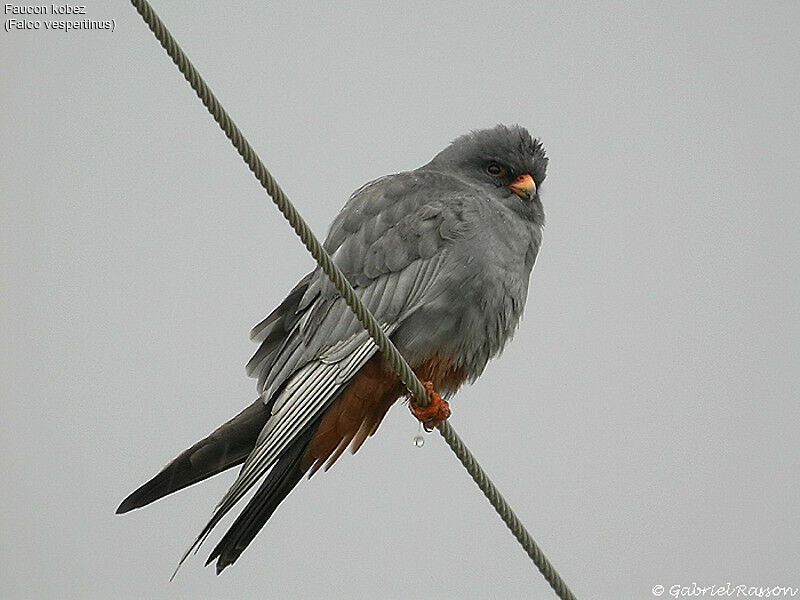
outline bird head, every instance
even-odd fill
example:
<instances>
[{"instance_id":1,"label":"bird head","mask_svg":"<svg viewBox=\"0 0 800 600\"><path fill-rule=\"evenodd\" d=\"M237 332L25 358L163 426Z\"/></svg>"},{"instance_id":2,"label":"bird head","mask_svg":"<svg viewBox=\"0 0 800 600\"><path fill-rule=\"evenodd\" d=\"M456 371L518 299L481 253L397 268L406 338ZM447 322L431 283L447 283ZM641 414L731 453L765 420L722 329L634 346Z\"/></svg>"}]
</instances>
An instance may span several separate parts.
<instances>
[{"instance_id":1,"label":"bird head","mask_svg":"<svg viewBox=\"0 0 800 600\"><path fill-rule=\"evenodd\" d=\"M508 202L539 203L539 188L545 178L548 160L540 142L532 137L524 127L498 125L493 128L475 131L457 138L429 163L430 167L447 171L470 183L480 186Z\"/></svg>"}]
</instances>

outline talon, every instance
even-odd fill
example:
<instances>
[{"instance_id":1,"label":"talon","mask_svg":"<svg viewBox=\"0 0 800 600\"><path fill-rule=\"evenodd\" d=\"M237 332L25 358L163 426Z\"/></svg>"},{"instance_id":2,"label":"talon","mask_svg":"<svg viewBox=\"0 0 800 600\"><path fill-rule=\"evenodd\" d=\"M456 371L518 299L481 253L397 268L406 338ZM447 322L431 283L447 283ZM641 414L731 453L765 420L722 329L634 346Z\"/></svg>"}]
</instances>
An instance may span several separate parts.
<instances>
[{"instance_id":1,"label":"talon","mask_svg":"<svg viewBox=\"0 0 800 600\"><path fill-rule=\"evenodd\" d=\"M428 381L423 383L429 399L429 404L425 407L421 407L413 397L409 400L409 408L411 412L422 424L426 431L431 431L451 415L449 404L434 390L432 382Z\"/></svg>"}]
</instances>

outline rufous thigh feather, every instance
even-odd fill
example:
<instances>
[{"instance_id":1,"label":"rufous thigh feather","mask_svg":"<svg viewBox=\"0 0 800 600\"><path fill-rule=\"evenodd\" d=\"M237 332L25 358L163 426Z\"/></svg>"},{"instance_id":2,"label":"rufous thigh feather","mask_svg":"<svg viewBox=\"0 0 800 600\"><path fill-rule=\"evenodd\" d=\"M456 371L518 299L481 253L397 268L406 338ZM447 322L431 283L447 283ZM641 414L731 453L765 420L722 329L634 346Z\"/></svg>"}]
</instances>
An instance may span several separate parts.
<instances>
[{"instance_id":1,"label":"rufous thigh feather","mask_svg":"<svg viewBox=\"0 0 800 600\"><path fill-rule=\"evenodd\" d=\"M356 452L368 437L375 433L391 405L407 391L381 355L375 355L357 373L338 397L325 412L316 431L304 453L301 464L302 468L309 469L309 478L324 464L327 471L352 441L352 453ZM420 379L432 382L436 390L443 394L452 395L465 380L464 369L455 367L449 359L435 354L413 369Z\"/></svg>"}]
</instances>

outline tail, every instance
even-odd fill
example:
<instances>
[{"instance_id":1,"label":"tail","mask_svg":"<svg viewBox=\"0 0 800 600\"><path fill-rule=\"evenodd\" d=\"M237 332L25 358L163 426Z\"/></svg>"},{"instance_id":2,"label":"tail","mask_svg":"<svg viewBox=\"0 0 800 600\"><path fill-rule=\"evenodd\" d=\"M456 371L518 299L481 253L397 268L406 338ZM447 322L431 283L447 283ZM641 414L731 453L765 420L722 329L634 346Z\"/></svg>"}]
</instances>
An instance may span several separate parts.
<instances>
[{"instance_id":1,"label":"tail","mask_svg":"<svg viewBox=\"0 0 800 600\"><path fill-rule=\"evenodd\" d=\"M116 513L120 514L146 505L160 498L205 479L243 462L252 450L259 434L270 416L270 410L260 398L235 417L221 426L207 437L186 450L161 470L158 474L127 497L117 509Z\"/></svg>"},{"instance_id":2,"label":"tail","mask_svg":"<svg viewBox=\"0 0 800 600\"><path fill-rule=\"evenodd\" d=\"M268 474L255 494L213 550L206 562L206 566L216 559L216 571L219 575L224 568L234 563L266 523L278 506L298 483L309 468L311 464L304 464L303 458L305 451L319 424L318 419L303 431L282 454L279 460Z\"/></svg>"}]
</instances>

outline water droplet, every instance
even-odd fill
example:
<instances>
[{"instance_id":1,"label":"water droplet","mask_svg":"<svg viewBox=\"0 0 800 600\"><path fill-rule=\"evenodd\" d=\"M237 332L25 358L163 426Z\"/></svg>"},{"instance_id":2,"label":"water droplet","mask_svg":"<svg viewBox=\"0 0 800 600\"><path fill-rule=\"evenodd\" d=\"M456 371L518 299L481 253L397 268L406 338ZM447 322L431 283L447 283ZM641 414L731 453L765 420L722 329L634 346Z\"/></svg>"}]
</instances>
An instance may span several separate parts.
<instances>
[{"instance_id":1,"label":"water droplet","mask_svg":"<svg viewBox=\"0 0 800 600\"><path fill-rule=\"evenodd\" d=\"M413 439L413 443L415 447L420 448L424 446L425 441L424 437L420 434L417 434Z\"/></svg>"}]
</instances>

